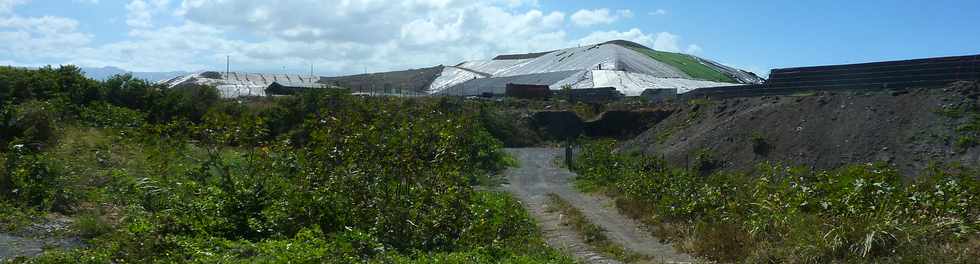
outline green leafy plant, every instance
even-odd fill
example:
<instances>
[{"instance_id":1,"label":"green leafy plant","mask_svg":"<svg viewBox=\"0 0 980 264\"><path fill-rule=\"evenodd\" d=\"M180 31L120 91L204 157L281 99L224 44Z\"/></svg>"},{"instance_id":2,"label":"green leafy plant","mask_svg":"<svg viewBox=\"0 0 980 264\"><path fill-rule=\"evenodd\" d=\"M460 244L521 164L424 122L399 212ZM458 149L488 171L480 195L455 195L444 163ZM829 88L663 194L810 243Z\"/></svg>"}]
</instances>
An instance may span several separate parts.
<instances>
[{"instance_id":1,"label":"green leafy plant","mask_svg":"<svg viewBox=\"0 0 980 264\"><path fill-rule=\"evenodd\" d=\"M752 145L752 150L754 154L762 156L767 156L772 147L767 141L765 137L761 133L757 132L753 132L750 137L750 141Z\"/></svg>"},{"instance_id":2,"label":"green leafy plant","mask_svg":"<svg viewBox=\"0 0 980 264\"><path fill-rule=\"evenodd\" d=\"M977 241L980 211L975 209L980 202L980 186L975 169L953 167L932 169L911 182L905 182L896 169L884 165L870 164L855 164L828 171L817 171L802 167L789 167L774 163L763 163L751 174L718 171L706 175L696 170L671 168L656 157L614 153L614 142L598 141L586 145L579 158L581 165L576 185L585 185L617 197L617 205L627 213L655 226L654 230L664 238L682 242L683 249L718 261L751 262L761 261L819 263L840 261L852 263L887 262L896 259L914 258L920 254L938 255L942 252L966 255L979 253L969 244ZM953 262L969 263L968 258L944 258Z\"/></svg>"},{"instance_id":3,"label":"green leafy plant","mask_svg":"<svg viewBox=\"0 0 980 264\"><path fill-rule=\"evenodd\" d=\"M571 263L570 259L545 246L529 216L515 200L504 194L473 188L512 163L501 150L502 143L489 130L492 122L478 116L483 103L444 99L362 98L349 95L346 91L326 89L285 97L223 100L213 87L199 86L164 88L122 74L101 83L85 79L73 68L28 70L0 67L0 132L9 144L0 149L0 227L18 229L23 219L58 212L73 219L72 232L85 240L86 247L71 249L49 248L42 255L25 261L40 263L91 262L153 263L204 262L427 263L433 262L480 263Z\"/></svg>"}]
</instances>

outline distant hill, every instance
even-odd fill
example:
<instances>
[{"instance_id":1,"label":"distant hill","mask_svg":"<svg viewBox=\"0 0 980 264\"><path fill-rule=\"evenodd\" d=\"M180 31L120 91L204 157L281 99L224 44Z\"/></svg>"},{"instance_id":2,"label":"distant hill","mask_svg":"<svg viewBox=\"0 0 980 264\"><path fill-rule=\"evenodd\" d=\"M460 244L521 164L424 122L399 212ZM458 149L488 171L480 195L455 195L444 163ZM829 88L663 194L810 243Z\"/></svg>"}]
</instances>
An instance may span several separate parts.
<instances>
[{"instance_id":1,"label":"distant hill","mask_svg":"<svg viewBox=\"0 0 980 264\"><path fill-rule=\"evenodd\" d=\"M87 77L97 80L105 80L115 75L121 74L130 73L135 77L139 79L143 79L152 82L170 79L178 76L191 74L188 72L179 71L169 72L133 72L115 67L103 67L99 68L83 67L82 70Z\"/></svg>"}]
</instances>

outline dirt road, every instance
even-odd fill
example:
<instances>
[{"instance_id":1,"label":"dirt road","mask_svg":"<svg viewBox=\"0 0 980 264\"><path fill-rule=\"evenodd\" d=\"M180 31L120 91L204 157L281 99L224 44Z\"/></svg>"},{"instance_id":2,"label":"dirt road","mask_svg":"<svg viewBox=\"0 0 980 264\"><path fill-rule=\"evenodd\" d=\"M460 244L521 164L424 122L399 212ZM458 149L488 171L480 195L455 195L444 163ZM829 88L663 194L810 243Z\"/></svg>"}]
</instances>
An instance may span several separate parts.
<instances>
[{"instance_id":1,"label":"dirt road","mask_svg":"<svg viewBox=\"0 0 980 264\"><path fill-rule=\"evenodd\" d=\"M671 263L694 262L694 258L676 251L668 244L661 243L648 232L640 229L640 225L634 221L619 213L610 198L580 193L572 187L571 181L575 174L556 165L554 161L561 151L553 148L526 148L524 149L507 149L520 163L519 167L510 169L506 172L508 183L505 188L519 198L530 212L538 221L549 245L565 251L585 263L620 263L603 256L586 244L572 227L560 225L559 212L548 212L546 208L548 192L556 194L573 205L582 212L590 222L604 229L608 238L614 242L633 252L648 256L660 262Z\"/></svg>"}]
</instances>

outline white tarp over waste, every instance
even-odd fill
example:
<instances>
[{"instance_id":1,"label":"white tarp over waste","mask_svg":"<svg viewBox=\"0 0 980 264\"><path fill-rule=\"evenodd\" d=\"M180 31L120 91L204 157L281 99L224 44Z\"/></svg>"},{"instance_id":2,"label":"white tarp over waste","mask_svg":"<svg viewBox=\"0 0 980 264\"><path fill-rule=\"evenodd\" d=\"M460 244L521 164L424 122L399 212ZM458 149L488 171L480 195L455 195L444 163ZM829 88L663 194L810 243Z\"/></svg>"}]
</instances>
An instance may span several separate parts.
<instances>
[{"instance_id":1,"label":"white tarp over waste","mask_svg":"<svg viewBox=\"0 0 980 264\"><path fill-rule=\"evenodd\" d=\"M698 88L739 85L736 83L728 83L698 80L693 78L673 66L655 59L631 48L616 44L602 44L556 50L531 59L501 59L464 62L454 67L447 67L431 86L428 92L438 94L469 95L479 95L485 93L503 94L508 83L538 85L547 85L555 91L566 85L574 89L608 87L612 87L629 96L639 95L646 89L656 89L673 88L682 93ZM752 74L708 60L694 57L697 62L747 83L761 83L763 80Z\"/></svg>"}]
</instances>

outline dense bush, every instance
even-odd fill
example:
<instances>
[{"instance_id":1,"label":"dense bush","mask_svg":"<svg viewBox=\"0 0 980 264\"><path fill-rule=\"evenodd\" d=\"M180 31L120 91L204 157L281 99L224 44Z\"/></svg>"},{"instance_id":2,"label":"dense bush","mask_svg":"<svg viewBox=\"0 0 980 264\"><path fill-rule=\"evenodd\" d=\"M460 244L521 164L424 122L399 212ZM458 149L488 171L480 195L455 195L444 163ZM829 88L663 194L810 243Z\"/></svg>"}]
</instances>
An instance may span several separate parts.
<instances>
[{"instance_id":1,"label":"dense bush","mask_svg":"<svg viewBox=\"0 0 980 264\"><path fill-rule=\"evenodd\" d=\"M84 77L78 67L69 65L54 69L50 67L46 67L35 70L20 68L0 66L0 103L15 104L31 100L47 100L61 97L70 99L77 104L83 104L100 98L100 87L97 82Z\"/></svg>"},{"instance_id":2,"label":"dense bush","mask_svg":"<svg viewBox=\"0 0 980 264\"><path fill-rule=\"evenodd\" d=\"M501 107L496 107L488 104L480 105L478 119L491 135L500 140L505 146L512 147L527 147L539 145L544 141L537 131L534 130L527 117L522 117L520 113L513 111L509 111Z\"/></svg>"},{"instance_id":3,"label":"dense bush","mask_svg":"<svg viewBox=\"0 0 980 264\"><path fill-rule=\"evenodd\" d=\"M0 109L0 141L5 147L8 143L16 141L20 144L25 144L35 148L47 144L53 143L56 139L56 124L62 111L62 107L55 103L49 102L33 101L29 101L24 103Z\"/></svg>"},{"instance_id":4,"label":"dense bush","mask_svg":"<svg viewBox=\"0 0 980 264\"><path fill-rule=\"evenodd\" d=\"M51 210L59 212L66 212L70 210L75 198L61 167L47 155L36 151L22 144L13 144L4 160L3 169L0 175L0 196L4 202L42 210Z\"/></svg>"},{"instance_id":5,"label":"dense bush","mask_svg":"<svg viewBox=\"0 0 980 264\"><path fill-rule=\"evenodd\" d=\"M935 169L906 184L894 168L872 164L853 165L830 171L814 171L799 167L788 167L777 164L761 164L754 174L719 172L705 175L697 168L690 170L672 168L656 158L637 155L613 154L614 142L594 142L586 147L579 159L579 184L620 194L621 204L634 207L625 209L634 212L660 226L683 225L689 230L662 232L674 239L691 239L693 245L685 249L724 261L805 262L809 263L898 261L922 254L948 255L947 261L968 262L972 260L962 254L978 254L977 249L964 245L980 239L977 231L980 225L980 187L976 171L959 168Z\"/></svg>"},{"instance_id":6,"label":"dense bush","mask_svg":"<svg viewBox=\"0 0 980 264\"><path fill-rule=\"evenodd\" d=\"M467 252L473 250L488 261L533 253L520 249L529 244L543 247L536 237L534 226L516 202L500 195L476 192L471 186L471 176L501 169L500 145L465 114L441 112L437 102L367 100L340 95L335 100L345 107L321 110L320 118L309 117L301 129L310 130L308 142L299 148L284 140L270 140L261 117L241 111L212 109L201 123L185 130L179 125L159 125L141 132L146 136L136 142L148 147L149 173L163 175L136 179L118 178L109 184L116 194L111 199L134 208L124 226L141 232L117 232L107 235L106 245L95 249L75 252L84 256L105 255L136 262L174 256L195 260L212 259L196 255L194 248L217 243L228 250L215 253L237 259L236 249L250 243L257 245L315 234L327 246L339 248L294 252L294 257L343 262L352 259L397 258L427 252ZM181 139L200 138L201 144L189 148L181 146ZM534 258L554 258L553 253L542 252ZM133 243L143 243L139 250L123 246ZM186 155L199 156L190 162L178 157ZM352 244L343 247L334 243Z\"/></svg>"},{"instance_id":7,"label":"dense bush","mask_svg":"<svg viewBox=\"0 0 980 264\"><path fill-rule=\"evenodd\" d=\"M473 186L483 176L500 171L505 164L500 142L488 133L471 103L441 99L358 98L339 91L311 92L289 97L222 101L213 87L187 87L163 89L123 74L102 82L77 82L78 70L25 70L0 67L0 93L21 93L1 106L4 115L18 122L3 131L14 145L2 159L0 190L4 204L25 210L60 211L75 217L74 232L87 240L89 246L68 251L52 250L32 261L47 263L80 262L331 262L426 263L434 261L492 263L571 262L544 246L530 219L516 201L503 194L476 190ZM28 148L18 142L49 141L46 148ZM95 84L95 92L74 83ZM73 94L84 94L85 100L74 100ZM47 82L47 78L69 81Z\"/></svg>"},{"instance_id":8,"label":"dense bush","mask_svg":"<svg viewBox=\"0 0 980 264\"><path fill-rule=\"evenodd\" d=\"M93 127L112 128L137 128L143 125L147 119L147 114L139 111L102 102L97 102L82 108L79 114L79 120Z\"/></svg>"}]
</instances>

